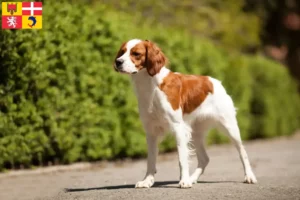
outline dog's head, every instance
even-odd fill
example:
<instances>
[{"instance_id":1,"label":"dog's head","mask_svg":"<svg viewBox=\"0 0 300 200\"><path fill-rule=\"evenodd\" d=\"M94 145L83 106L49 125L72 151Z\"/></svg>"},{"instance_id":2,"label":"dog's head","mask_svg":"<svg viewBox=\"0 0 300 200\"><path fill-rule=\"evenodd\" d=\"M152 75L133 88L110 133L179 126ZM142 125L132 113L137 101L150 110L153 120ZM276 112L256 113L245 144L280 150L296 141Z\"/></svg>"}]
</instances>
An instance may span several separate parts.
<instances>
[{"instance_id":1,"label":"dog's head","mask_svg":"<svg viewBox=\"0 0 300 200\"><path fill-rule=\"evenodd\" d=\"M114 66L115 70L121 73L131 74L135 74L145 69L147 70L149 75L153 76L159 72L162 67L166 65L167 59L163 53L157 45L150 41L146 40L133 39L129 41L122 44L118 52L114 62Z\"/></svg>"}]
</instances>

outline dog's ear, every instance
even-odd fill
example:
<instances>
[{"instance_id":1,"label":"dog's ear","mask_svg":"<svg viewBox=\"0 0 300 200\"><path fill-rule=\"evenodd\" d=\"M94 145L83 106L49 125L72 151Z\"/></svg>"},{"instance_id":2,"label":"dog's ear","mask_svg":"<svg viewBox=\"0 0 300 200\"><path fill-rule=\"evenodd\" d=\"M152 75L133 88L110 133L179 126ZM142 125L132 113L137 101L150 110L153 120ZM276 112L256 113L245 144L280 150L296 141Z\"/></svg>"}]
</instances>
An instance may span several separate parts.
<instances>
[{"instance_id":1,"label":"dog's ear","mask_svg":"<svg viewBox=\"0 0 300 200\"><path fill-rule=\"evenodd\" d=\"M145 40L146 51L146 55L145 66L147 70L149 75L152 76L157 75L155 74L159 73L160 69L167 64L167 59L166 57L158 46L152 42L148 40Z\"/></svg>"}]
</instances>

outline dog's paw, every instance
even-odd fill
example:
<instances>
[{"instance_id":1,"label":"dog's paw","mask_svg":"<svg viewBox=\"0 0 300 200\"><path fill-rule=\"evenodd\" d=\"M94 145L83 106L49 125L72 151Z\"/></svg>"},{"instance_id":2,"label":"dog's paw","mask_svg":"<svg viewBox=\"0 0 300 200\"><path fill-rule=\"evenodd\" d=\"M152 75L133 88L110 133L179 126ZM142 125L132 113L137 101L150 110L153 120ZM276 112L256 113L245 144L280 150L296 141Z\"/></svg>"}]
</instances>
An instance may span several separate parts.
<instances>
[{"instance_id":1,"label":"dog's paw","mask_svg":"<svg viewBox=\"0 0 300 200\"><path fill-rule=\"evenodd\" d=\"M154 183L154 179L152 178L153 179L149 178L146 178L145 180L137 182L135 186L135 188L150 188Z\"/></svg>"},{"instance_id":2,"label":"dog's paw","mask_svg":"<svg viewBox=\"0 0 300 200\"><path fill-rule=\"evenodd\" d=\"M193 175L191 177L190 175L190 180L192 184L196 184L198 182L198 178L200 177Z\"/></svg>"},{"instance_id":3,"label":"dog's paw","mask_svg":"<svg viewBox=\"0 0 300 200\"><path fill-rule=\"evenodd\" d=\"M244 183L253 184L257 183L257 180L254 174L252 173L245 175Z\"/></svg>"},{"instance_id":4,"label":"dog's paw","mask_svg":"<svg viewBox=\"0 0 300 200\"><path fill-rule=\"evenodd\" d=\"M190 181L193 183L191 184L196 184L197 183L199 178L199 174L197 173L192 174L190 177Z\"/></svg>"},{"instance_id":5,"label":"dog's paw","mask_svg":"<svg viewBox=\"0 0 300 200\"><path fill-rule=\"evenodd\" d=\"M179 187L182 188L191 188L192 186L192 181L189 179L182 179L179 183Z\"/></svg>"}]
</instances>

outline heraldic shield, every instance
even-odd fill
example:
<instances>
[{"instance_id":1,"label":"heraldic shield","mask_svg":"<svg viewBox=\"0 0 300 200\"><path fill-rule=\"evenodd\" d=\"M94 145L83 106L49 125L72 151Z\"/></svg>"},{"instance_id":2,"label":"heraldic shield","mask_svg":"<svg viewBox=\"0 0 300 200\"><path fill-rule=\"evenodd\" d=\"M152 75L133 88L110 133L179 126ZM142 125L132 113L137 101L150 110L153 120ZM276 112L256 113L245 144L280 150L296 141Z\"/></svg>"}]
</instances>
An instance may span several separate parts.
<instances>
[{"instance_id":1,"label":"heraldic shield","mask_svg":"<svg viewBox=\"0 0 300 200\"><path fill-rule=\"evenodd\" d=\"M41 29L42 27L42 2L2 2L2 29Z\"/></svg>"}]
</instances>

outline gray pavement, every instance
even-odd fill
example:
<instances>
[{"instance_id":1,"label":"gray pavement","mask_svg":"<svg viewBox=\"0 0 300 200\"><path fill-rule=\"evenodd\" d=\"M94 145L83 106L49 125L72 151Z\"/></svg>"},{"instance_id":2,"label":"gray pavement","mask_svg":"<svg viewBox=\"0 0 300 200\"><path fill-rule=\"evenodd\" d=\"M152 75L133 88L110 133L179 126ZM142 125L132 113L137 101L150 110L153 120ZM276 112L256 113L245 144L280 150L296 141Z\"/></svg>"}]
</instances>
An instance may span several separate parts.
<instances>
[{"instance_id":1,"label":"gray pavement","mask_svg":"<svg viewBox=\"0 0 300 200\"><path fill-rule=\"evenodd\" d=\"M163 154L159 156L157 166L158 171L154 187L147 189L134 189L135 183L143 178L146 168L146 160L132 161L104 162L94 164L89 168L78 170L56 171L49 173L26 174L14 176L0 176L0 200L30 200L34 199L43 200L55 199L60 200L87 199L96 199L103 200L107 199L114 200L120 199L137 200L141 199L145 200L152 199L156 200L187 199L269 199L273 200L300 199L300 135L296 134L294 137L268 140L263 140L248 142L244 142L245 146L258 181L255 185L243 184L244 173L238 154L233 145L229 144L208 147L208 153L210 157L210 162L204 174L200 177L199 182L190 189L182 189L178 188L179 171L177 157L176 153ZM194 170L197 158L193 157L191 163L191 170Z\"/></svg>"}]
</instances>

